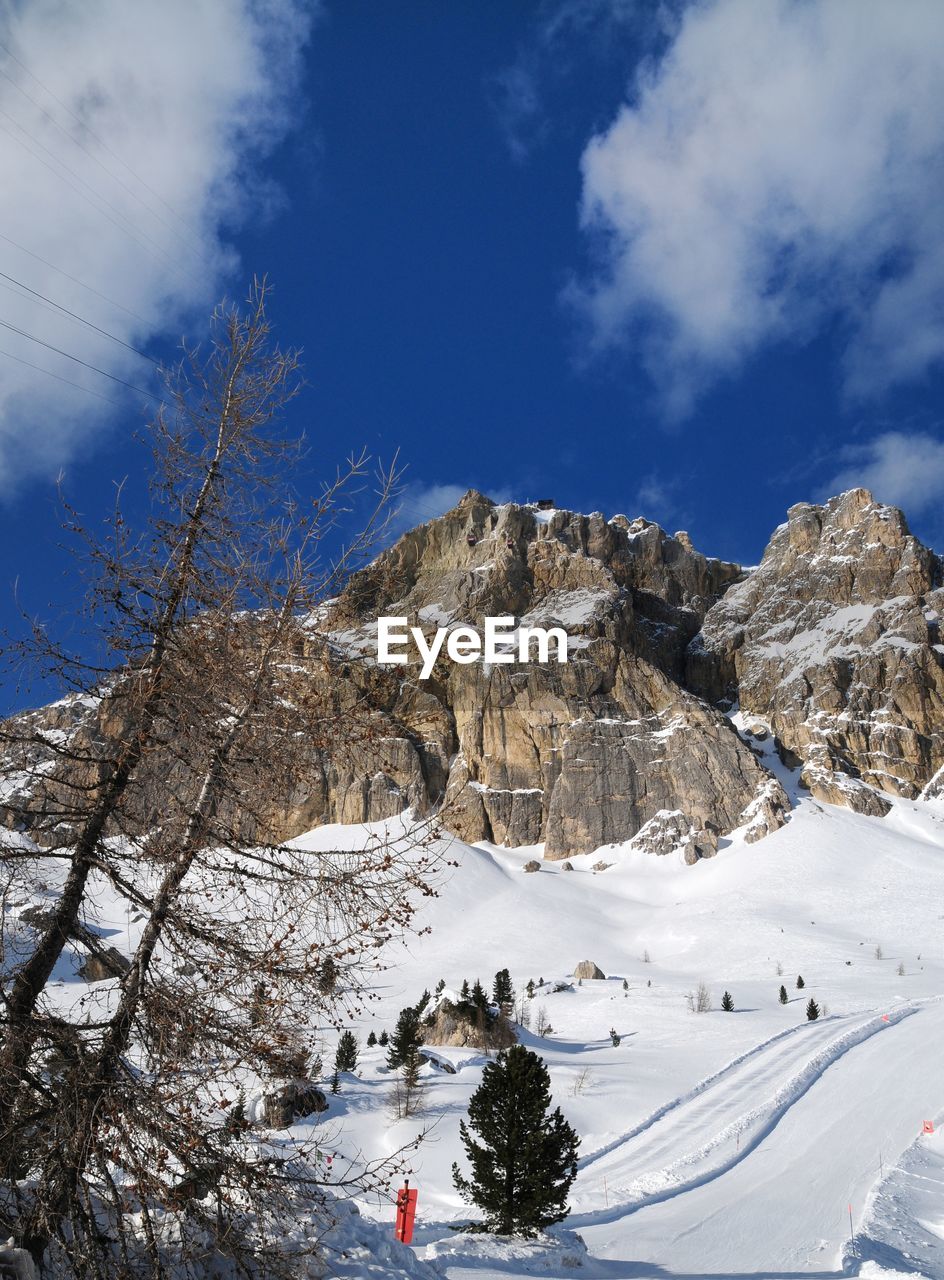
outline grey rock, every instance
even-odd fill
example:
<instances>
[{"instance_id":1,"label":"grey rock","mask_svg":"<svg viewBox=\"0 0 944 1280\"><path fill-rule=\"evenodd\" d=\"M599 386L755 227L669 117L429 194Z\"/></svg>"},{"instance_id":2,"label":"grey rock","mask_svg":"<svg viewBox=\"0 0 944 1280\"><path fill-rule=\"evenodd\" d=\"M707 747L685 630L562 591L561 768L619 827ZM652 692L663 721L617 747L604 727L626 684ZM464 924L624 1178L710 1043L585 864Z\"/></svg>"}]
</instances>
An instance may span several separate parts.
<instances>
[{"instance_id":1,"label":"grey rock","mask_svg":"<svg viewBox=\"0 0 944 1280\"><path fill-rule=\"evenodd\" d=\"M746 717L763 716L775 734L782 760L803 769L802 780L816 798L878 815L886 809L880 791L913 798L944 764L944 652L940 644L940 621L944 607L941 560L912 535L900 510L879 504L867 490L854 489L820 506L800 503L789 510L787 522L774 533L759 567L708 610L702 630L689 646L688 683L710 700L736 696Z\"/></svg>"},{"instance_id":2,"label":"grey rock","mask_svg":"<svg viewBox=\"0 0 944 1280\"><path fill-rule=\"evenodd\" d=\"M324 1113L330 1108L326 1095L312 1081L291 1081L262 1097L262 1122L266 1127L279 1129L288 1127L297 1119Z\"/></svg>"}]
</instances>

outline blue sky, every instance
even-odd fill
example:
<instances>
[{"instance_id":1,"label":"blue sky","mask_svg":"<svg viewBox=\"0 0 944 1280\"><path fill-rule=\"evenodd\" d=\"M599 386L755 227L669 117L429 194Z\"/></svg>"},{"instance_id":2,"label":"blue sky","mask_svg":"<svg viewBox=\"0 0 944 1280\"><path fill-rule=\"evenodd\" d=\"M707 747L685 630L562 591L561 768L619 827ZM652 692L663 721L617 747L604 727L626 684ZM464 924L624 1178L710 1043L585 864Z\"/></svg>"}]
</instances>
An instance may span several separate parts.
<instances>
[{"instance_id":1,"label":"blue sky","mask_svg":"<svg viewBox=\"0 0 944 1280\"><path fill-rule=\"evenodd\" d=\"M153 365L48 305L56 302L157 359L169 357L181 332L197 338L212 300L266 271L276 287L272 313L284 341L304 347L309 388L292 410L291 429L308 431L313 459L302 486L360 444L408 464L403 520L435 515L469 487L521 500L547 495L574 509L642 514L690 534L705 552L753 563L788 506L860 482L904 508L916 533L943 546L944 438L940 425L944 334L944 248L939 244L944 176L944 8L935 0L722 0L699 4L589 0L297 4L290 0L170 0L160 6L35 0L0 8L0 322L0 385L0 622L14 619L13 583L28 610L71 609L78 589L56 525L55 476L78 508L96 518L124 476L135 503L146 460L134 438L146 400L33 340L37 337L143 390L153 388Z\"/></svg>"}]
</instances>

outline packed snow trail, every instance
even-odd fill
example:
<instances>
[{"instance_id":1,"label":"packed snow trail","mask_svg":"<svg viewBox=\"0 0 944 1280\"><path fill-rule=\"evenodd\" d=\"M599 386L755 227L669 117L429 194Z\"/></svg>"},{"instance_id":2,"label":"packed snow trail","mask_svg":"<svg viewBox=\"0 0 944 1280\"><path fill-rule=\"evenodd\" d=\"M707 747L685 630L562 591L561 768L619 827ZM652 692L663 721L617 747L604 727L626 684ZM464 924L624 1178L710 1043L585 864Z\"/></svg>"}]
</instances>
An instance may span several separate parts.
<instances>
[{"instance_id":1,"label":"packed snow trail","mask_svg":"<svg viewBox=\"0 0 944 1280\"><path fill-rule=\"evenodd\" d=\"M647 1276L646 1263L685 1280L694 1276L768 1276L807 1272L840 1272L849 1235L848 1204L857 1228L870 1192L880 1177L880 1155L886 1168L896 1162L920 1129L922 1119L940 1110L942 1085L939 1071L944 1040L944 1003L925 1003L880 1034L871 1034L838 1056L800 1093L754 1148L722 1173L614 1221L605 1213L584 1215L580 1229L593 1255L632 1262L632 1275Z\"/></svg>"},{"instance_id":2,"label":"packed snow trail","mask_svg":"<svg viewBox=\"0 0 944 1280\"><path fill-rule=\"evenodd\" d=\"M677 1102L586 1161L571 1198L572 1214L568 1224L578 1228L618 1217L645 1204L676 1195L727 1171L750 1154L786 1113L828 1067L865 1040L896 1025L917 1011L913 1006L904 1006L885 1015L873 1013L804 1023L748 1052Z\"/></svg>"}]
</instances>

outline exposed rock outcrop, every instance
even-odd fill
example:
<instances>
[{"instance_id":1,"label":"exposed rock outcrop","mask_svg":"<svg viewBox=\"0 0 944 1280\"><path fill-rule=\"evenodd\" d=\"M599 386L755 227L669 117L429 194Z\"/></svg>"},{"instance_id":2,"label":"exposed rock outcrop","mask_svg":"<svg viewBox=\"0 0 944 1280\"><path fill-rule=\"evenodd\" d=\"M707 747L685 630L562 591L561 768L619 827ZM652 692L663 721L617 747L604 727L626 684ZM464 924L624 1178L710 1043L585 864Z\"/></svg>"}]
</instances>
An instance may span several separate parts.
<instances>
[{"instance_id":1,"label":"exposed rock outcrop","mask_svg":"<svg viewBox=\"0 0 944 1280\"><path fill-rule=\"evenodd\" d=\"M464 838L515 846L544 845L547 859L564 859L625 841L654 854L680 850L689 863L715 854L720 835L746 825L748 841L758 840L784 823L791 801L764 764L765 735L817 798L880 815L888 807L882 792L913 796L944 768L944 651L938 631L943 602L941 561L909 533L902 514L856 489L821 506L799 504L774 534L760 565L750 572L698 553L685 533L671 536L649 521L494 503L471 490L452 511L409 532L351 580L341 595L300 627L287 695L317 700L327 724L343 724L346 731L310 745L292 783L239 818L267 837L287 838L324 822L358 823L391 817L408 807L421 816L440 804L447 827ZM112 699L72 698L18 719L29 731L0 792L0 820L41 840L57 809L55 747L94 761L96 742L120 730ZM512 617L515 628L560 626L568 633L568 659L459 664L440 654L428 679L420 679L420 655L410 646L406 666L377 665L377 615L402 617L426 635L461 625L482 631L486 617ZM161 787L142 787L124 821L145 830L160 820ZM154 778L170 779L182 805L189 785L174 755L150 754ZM737 701L748 731L738 735L725 713Z\"/></svg>"},{"instance_id":2,"label":"exposed rock outcrop","mask_svg":"<svg viewBox=\"0 0 944 1280\"><path fill-rule=\"evenodd\" d=\"M910 533L901 511L876 502L868 491L856 488L820 506L802 503L790 508L787 523L776 530L759 566L708 611L702 630L689 646L689 685L710 700L737 699L746 718L761 717L785 749L803 763L803 780L817 798L878 815L888 809L879 792L914 797L944 762L944 654L939 631L943 601L941 560Z\"/></svg>"},{"instance_id":3,"label":"exposed rock outcrop","mask_svg":"<svg viewBox=\"0 0 944 1280\"><path fill-rule=\"evenodd\" d=\"M580 980L605 980L606 975L593 961L585 960L578 963L573 974L574 978Z\"/></svg>"},{"instance_id":4,"label":"exposed rock outcrop","mask_svg":"<svg viewBox=\"0 0 944 1280\"><path fill-rule=\"evenodd\" d=\"M266 1094L262 1098L260 1120L266 1127L278 1129L287 1128L297 1119L325 1113L328 1109L328 1102L324 1093L311 1081L301 1080L289 1082Z\"/></svg>"}]
</instances>

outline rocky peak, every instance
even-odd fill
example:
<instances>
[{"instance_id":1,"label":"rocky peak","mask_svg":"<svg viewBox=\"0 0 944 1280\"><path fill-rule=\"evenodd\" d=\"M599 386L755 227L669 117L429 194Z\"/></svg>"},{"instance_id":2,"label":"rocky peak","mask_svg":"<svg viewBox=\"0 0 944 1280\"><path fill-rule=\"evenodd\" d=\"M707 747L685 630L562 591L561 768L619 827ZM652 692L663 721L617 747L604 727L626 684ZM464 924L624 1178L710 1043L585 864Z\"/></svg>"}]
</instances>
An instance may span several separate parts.
<instances>
[{"instance_id":1,"label":"rocky peak","mask_svg":"<svg viewBox=\"0 0 944 1280\"><path fill-rule=\"evenodd\" d=\"M363 733L311 751L310 766L289 795L273 797L267 835L291 837L324 821L359 822L388 818L408 806L421 813L441 804L446 825L467 839L522 846L544 842L547 858L562 858L629 841L650 853L680 851L689 862L713 855L722 835L740 826L748 840L758 840L785 822L791 802L765 767L758 741L771 732L784 759L800 765L813 794L875 813L885 810L884 791L915 796L944 767L944 646L940 645L941 561L911 534L901 513L857 489L820 505L798 503L774 534L759 566L750 572L698 552L685 532L670 535L652 521L493 501L471 489L451 511L406 533L364 570L306 628L292 677L340 718L368 717ZM563 627L569 638L569 662L459 665L442 656L424 680L416 652L406 666L381 667L375 662L379 615L404 616L427 635L459 625L481 628L486 617L511 615L518 625ZM108 733L106 700L70 701L34 714L38 726L95 736ZM41 804L25 787L5 790L7 825L28 825ZM753 731L738 735L726 713L738 701ZM30 777L42 772L43 760L30 758Z\"/></svg>"},{"instance_id":2,"label":"rocky peak","mask_svg":"<svg viewBox=\"0 0 944 1280\"><path fill-rule=\"evenodd\" d=\"M944 651L938 643L942 596L941 560L912 535L900 510L878 503L865 489L853 489L820 506L802 502L789 509L787 522L774 532L760 565L709 610L701 632L689 647L688 684L711 700L737 699L743 712L764 718L785 748L804 763L804 777L816 794L876 813L886 807L874 790L914 796L944 760Z\"/></svg>"}]
</instances>

